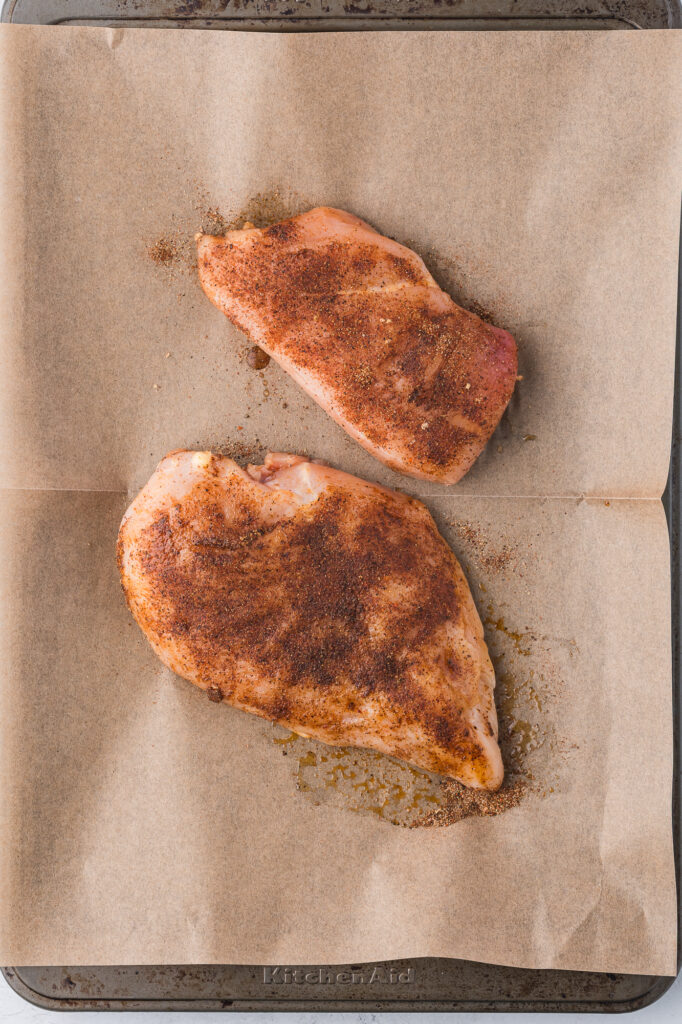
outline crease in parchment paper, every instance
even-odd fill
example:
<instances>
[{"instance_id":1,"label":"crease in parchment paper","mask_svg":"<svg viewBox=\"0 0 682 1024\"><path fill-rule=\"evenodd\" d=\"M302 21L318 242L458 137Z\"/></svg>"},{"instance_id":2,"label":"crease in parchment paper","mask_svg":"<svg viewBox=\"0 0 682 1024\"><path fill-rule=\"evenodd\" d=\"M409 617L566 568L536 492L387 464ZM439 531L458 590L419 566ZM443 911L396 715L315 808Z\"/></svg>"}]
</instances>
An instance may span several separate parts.
<instances>
[{"instance_id":1,"label":"crease in parchment paper","mask_svg":"<svg viewBox=\"0 0 682 1024\"><path fill-rule=\"evenodd\" d=\"M680 96L681 37L673 33L395 33L283 34L0 26L0 342L5 373L0 383L0 760L0 960L39 964L352 963L407 957L445 956L525 967L672 975L676 967L675 882L671 825L672 743L669 542L661 498L668 470L672 414L682 123ZM269 723L216 703L162 667L124 605L115 562L115 538L126 505L168 450L226 448L243 456L269 449L303 453L422 499L464 565L497 666L502 727L511 727L503 706L518 693L534 713L506 742L531 748L529 794L503 814L466 817L444 828L404 828L297 790L295 764ZM256 374L243 357L247 340L207 301L192 270L190 241L204 223L230 224L246 210L284 209L294 191L299 203L345 208L418 251L449 293L513 333L520 355L518 389L489 446L455 489L400 477L359 447L273 362ZM181 273L150 258L150 245L170 237L187 264Z\"/></svg>"}]
</instances>

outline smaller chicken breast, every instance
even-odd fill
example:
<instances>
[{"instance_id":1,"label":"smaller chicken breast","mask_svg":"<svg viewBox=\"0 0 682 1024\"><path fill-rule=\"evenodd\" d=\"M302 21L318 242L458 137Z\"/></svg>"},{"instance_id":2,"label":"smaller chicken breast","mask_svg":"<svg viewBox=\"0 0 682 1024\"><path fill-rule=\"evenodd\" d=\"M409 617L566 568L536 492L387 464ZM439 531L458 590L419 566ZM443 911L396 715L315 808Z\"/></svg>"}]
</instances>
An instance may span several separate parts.
<instances>
[{"instance_id":1,"label":"smaller chicken breast","mask_svg":"<svg viewBox=\"0 0 682 1024\"><path fill-rule=\"evenodd\" d=\"M294 455L269 454L262 465L243 469L229 459L206 452L176 451L165 457L124 516L118 537L118 562L128 606L159 657L172 670L208 692L209 697L276 722L329 744L371 748L476 788L497 789L503 776L494 699L494 675L477 612L462 570L425 507L416 500Z\"/></svg>"},{"instance_id":2,"label":"smaller chicken breast","mask_svg":"<svg viewBox=\"0 0 682 1024\"><path fill-rule=\"evenodd\" d=\"M513 393L517 371L516 343L510 334L458 306L436 283L417 253L382 235L354 215L324 206L264 229L250 227L218 237L198 235L198 273L207 297L260 347L275 359L350 435L382 462L403 473L448 484L455 483L469 470L494 431Z\"/></svg>"}]
</instances>

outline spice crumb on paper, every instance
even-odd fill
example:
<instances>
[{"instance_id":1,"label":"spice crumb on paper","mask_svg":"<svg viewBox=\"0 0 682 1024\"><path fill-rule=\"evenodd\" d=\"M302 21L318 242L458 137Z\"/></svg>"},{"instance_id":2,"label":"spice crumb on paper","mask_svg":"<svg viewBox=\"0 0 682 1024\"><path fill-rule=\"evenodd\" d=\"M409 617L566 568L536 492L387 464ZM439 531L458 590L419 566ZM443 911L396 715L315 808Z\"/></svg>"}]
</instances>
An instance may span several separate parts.
<instances>
[{"instance_id":1,"label":"spice crumb on paper","mask_svg":"<svg viewBox=\"0 0 682 1024\"><path fill-rule=\"evenodd\" d=\"M305 199L293 189L282 186L275 186L255 192L245 200L235 203L227 199L218 200L204 185L196 182L188 182L188 188L192 195L192 205L199 216L201 233L217 236L225 235L229 231L253 227L261 228L296 215L319 204ZM197 229L196 222L187 226L186 231L193 239Z\"/></svg>"},{"instance_id":2,"label":"spice crumb on paper","mask_svg":"<svg viewBox=\"0 0 682 1024\"><path fill-rule=\"evenodd\" d=\"M174 262L178 256L178 249L172 238L162 237L147 248L148 255L155 264L163 266L167 266Z\"/></svg>"},{"instance_id":3,"label":"spice crumb on paper","mask_svg":"<svg viewBox=\"0 0 682 1024\"><path fill-rule=\"evenodd\" d=\"M266 450L262 443L256 438L250 441L246 440L227 440L223 439L211 444L207 444L197 441L194 445L197 449L208 450L216 454L226 456L241 465L249 463L256 463L261 460Z\"/></svg>"},{"instance_id":4,"label":"spice crumb on paper","mask_svg":"<svg viewBox=\"0 0 682 1024\"><path fill-rule=\"evenodd\" d=\"M187 233L177 230L161 233L153 242L144 244L143 251L155 266L168 274L169 280L174 281L179 273L186 274L193 274L196 270L196 252L194 243ZM178 301L184 297L184 293L177 293Z\"/></svg>"},{"instance_id":5,"label":"spice crumb on paper","mask_svg":"<svg viewBox=\"0 0 682 1024\"><path fill-rule=\"evenodd\" d=\"M270 189L256 192L243 203L235 208L225 207L225 214L221 213L216 207L209 208L204 216L204 223L220 229L210 230L203 226L204 233L220 235L230 230L240 230L246 225L261 228L296 215L318 204L308 202L294 190L282 187L274 187Z\"/></svg>"},{"instance_id":6,"label":"spice crumb on paper","mask_svg":"<svg viewBox=\"0 0 682 1024\"><path fill-rule=\"evenodd\" d=\"M466 544L466 550L469 557L478 563L477 567L486 573L506 576L512 571L517 572L520 567L521 554L518 544L510 540L504 539L493 541L488 537L483 529L475 524L467 521L453 520L447 520L448 524L458 538Z\"/></svg>"}]
</instances>

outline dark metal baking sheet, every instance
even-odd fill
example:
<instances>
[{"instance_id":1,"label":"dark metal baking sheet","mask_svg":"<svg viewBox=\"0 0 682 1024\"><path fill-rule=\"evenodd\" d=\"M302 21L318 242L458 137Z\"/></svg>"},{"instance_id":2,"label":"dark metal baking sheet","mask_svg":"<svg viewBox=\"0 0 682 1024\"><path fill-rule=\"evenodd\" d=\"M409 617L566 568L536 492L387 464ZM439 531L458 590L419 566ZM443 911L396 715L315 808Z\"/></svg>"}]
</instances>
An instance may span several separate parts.
<instances>
[{"instance_id":1,"label":"dark metal baking sheet","mask_svg":"<svg viewBox=\"0 0 682 1024\"><path fill-rule=\"evenodd\" d=\"M457 960L424 958L371 964L307 966L281 964L262 966L211 965L2 967L7 982L27 1000L46 1009L71 1010L398 1011L624 1012L639 1009L655 1001L672 985L673 977L522 969ZM397 29L622 29L682 27L682 0L597 0L583 4L578 0L3 0L1 21L28 24L212 28L281 31ZM670 470L664 500L671 540L675 754L673 809L678 897L680 893L679 853L682 839L679 750L682 604L680 598L682 575L679 544L682 506L680 336L679 308L673 434Z\"/></svg>"},{"instance_id":2,"label":"dark metal baking sheet","mask_svg":"<svg viewBox=\"0 0 682 1024\"><path fill-rule=\"evenodd\" d=\"M471 29L670 28L682 26L682 0L511 0L3 0L2 21L27 24L112 25L123 26L215 28L279 31L410 29Z\"/></svg>"},{"instance_id":3,"label":"dark metal baking sheet","mask_svg":"<svg viewBox=\"0 0 682 1024\"><path fill-rule=\"evenodd\" d=\"M336 976L360 970L368 980L374 967L378 967L386 978L413 970L413 982L393 982L320 984L293 981L268 984L265 980L267 968L260 966L209 966L4 968L5 977L18 993L41 1007L63 1010L109 1010L344 1011L382 1012L389 1011L521 1011L619 1012L640 1009L664 994L674 979L648 976L516 969L457 960L419 959L378 964L302 968L305 973L329 972Z\"/></svg>"}]
</instances>

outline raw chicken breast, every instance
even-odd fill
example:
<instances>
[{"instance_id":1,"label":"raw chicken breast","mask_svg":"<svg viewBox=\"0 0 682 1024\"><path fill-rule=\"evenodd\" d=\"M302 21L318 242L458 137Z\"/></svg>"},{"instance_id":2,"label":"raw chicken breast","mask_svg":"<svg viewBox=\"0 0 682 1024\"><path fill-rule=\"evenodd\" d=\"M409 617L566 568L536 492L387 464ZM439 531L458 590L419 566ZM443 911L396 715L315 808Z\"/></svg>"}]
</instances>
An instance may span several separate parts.
<instances>
[{"instance_id":1,"label":"raw chicken breast","mask_svg":"<svg viewBox=\"0 0 682 1024\"><path fill-rule=\"evenodd\" d=\"M209 299L259 346L273 357L351 436L389 467L410 475L449 484L462 478L487 443L512 395L517 373L516 345L512 336L457 306L438 286L416 253L381 235L356 217L339 210L320 208L262 230L254 228L230 232L224 237L198 235L198 268L201 283Z\"/></svg>"},{"instance_id":2,"label":"raw chicken breast","mask_svg":"<svg viewBox=\"0 0 682 1024\"><path fill-rule=\"evenodd\" d=\"M127 604L159 657L170 669L208 692L208 696L330 744L368 747L478 788L497 789L503 777L494 700L494 676L479 617L462 570L423 504L413 499L293 455L268 455L263 465L242 469L229 459L206 452L176 451L165 458L125 514L119 532L118 559Z\"/></svg>"}]
</instances>

